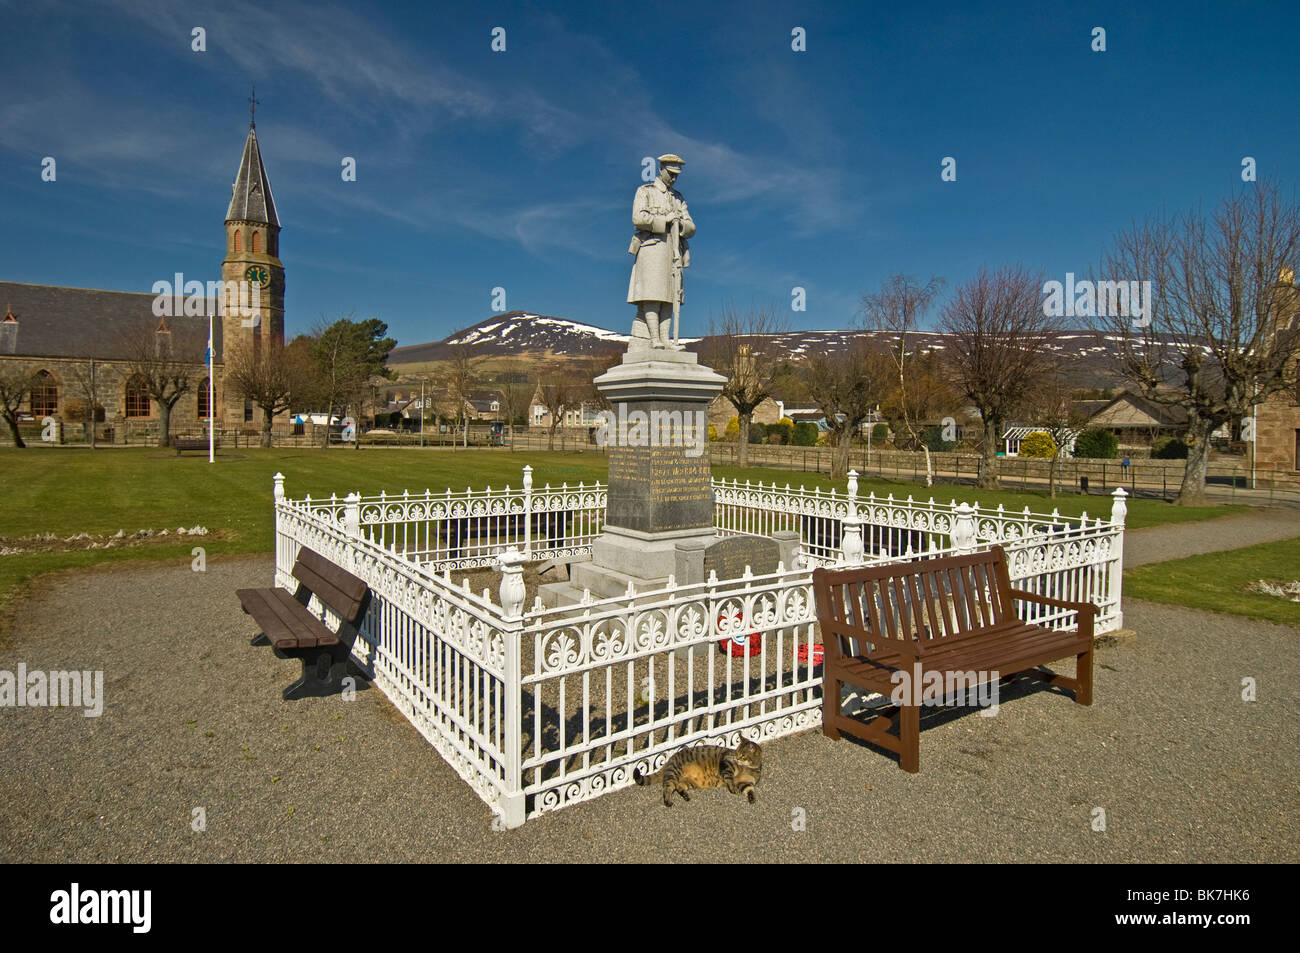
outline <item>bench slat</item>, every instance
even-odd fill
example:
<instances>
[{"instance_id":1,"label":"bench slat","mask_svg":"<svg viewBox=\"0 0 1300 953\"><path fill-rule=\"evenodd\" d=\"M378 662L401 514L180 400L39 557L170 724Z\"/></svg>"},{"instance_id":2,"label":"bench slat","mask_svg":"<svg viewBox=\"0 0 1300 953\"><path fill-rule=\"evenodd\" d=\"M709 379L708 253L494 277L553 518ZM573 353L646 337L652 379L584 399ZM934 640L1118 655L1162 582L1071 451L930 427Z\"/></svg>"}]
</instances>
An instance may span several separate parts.
<instances>
[{"instance_id":1,"label":"bench slat","mask_svg":"<svg viewBox=\"0 0 1300 953\"><path fill-rule=\"evenodd\" d=\"M367 601L368 588L364 582L341 568L329 562L313 551L303 547L293 568L292 574L342 619L350 624L356 625Z\"/></svg>"},{"instance_id":2,"label":"bench slat","mask_svg":"<svg viewBox=\"0 0 1300 953\"><path fill-rule=\"evenodd\" d=\"M993 630L961 639L949 640L918 656L924 670L950 668L956 665L994 668L996 660L1005 658L1010 665L1022 657L1030 657L1045 651L1061 650L1063 656L1083 642L1076 633L1054 631L1035 626L1022 624L999 630ZM894 653L873 656L872 661L888 666L904 660L902 655Z\"/></svg>"},{"instance_id":3,"label":"bench slat","mask_svg":"<svg viewBox=\"0 0 1300 953\"><path fill-rule=\"evenodd\" d=\"M311 568L301 563L296 563L291 573L306 589L317 596L322 604L327 606L342 618L352 622L360 602L349 597Z\"/></svg>"},{"instance_id":4,"label":"bench slat","mask_svg":"<svg viewBox=\"0 0 1300 953\"><path fill-rule=\"evenodd\" d=\"M237 594L246 611L262 626L263 632L274 646L281 649L296 648L309 648L338 643L338 635L332 632L286 590L277 588L265 590L239 590Z\"/></svg>"},{"instance_id":5,"label":"bench slat","mask_svg":"<svg viewBox=\"0 0 1300 953\"><path fill-rule=\"evenodd\" d=\"M275 589L270 601L273 611L283 620L293 634L296 645L285 647L307 648L337 643L338 638L292 594L283 589Z\"/></svg>"},{"instance_id":6,"label":"bench slat","mask_svg":"<svg viewBox=\"0 0 1300 953\"><path fill-rule=\"evenodd\" d=\"M930 672L997 672L1001 676L1008 676L1072 655L1083 654L1090 646L1080 641L1047 637L1042 633L1029 633L1014 642L1002 641L992 646L982 646L974 639L970 645L944 653L943 657L919 660L922 676ZM846 659L837 667L845 681L878 691L888 697L897 685L892 679L893 672L903 669L910 678L913 674L906 659L895 656L875 659Z\"/></svg>"},{"instance_id":7,"label":"bench slat","mask_svg":"<svg viewBox=\"0 0 1300 953\"><path fill-rule=\"evenodd\" d=\"M236 593L245 612L251 616L262 629L263 634L274 644L293 638L293 634L287 625L273 609L269 601L273 590L241 589Z\"/></svg>"},{"instance_id":8,"label":"bench slat","mask_svg":"<svg viewBox=\"0 0 1300 953\"><path fill-rule=\"evenodd\" d=\"M321 630L329 631L286 591L279 588L267 594L266 603L268 613L284 627L287 634L278 641L268 635L274 645L279 648L312 648L321 642Z\"/></svg>"}]
</instances>

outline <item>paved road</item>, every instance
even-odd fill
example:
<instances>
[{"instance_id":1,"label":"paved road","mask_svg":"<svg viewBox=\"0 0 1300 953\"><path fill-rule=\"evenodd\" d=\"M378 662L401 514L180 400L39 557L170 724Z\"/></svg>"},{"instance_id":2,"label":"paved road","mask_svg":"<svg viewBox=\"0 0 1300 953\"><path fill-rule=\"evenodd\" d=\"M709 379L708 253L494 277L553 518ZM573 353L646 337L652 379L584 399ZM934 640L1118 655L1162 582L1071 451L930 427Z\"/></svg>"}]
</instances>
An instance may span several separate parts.
<instances>
[{"instance_id":1,"label":"paved road","mask_svg":"<svg viewBox=\"0 0 1300 953\"><path fill-rule=\"evenodd\" d=\"M888 757L851 741L833 743L814 731L767 744L758 805L750 806L723 791L700 792L691 803L665 810L654 791L634 787L531 821L515 832L493 832L489 811L378 690L285 704L280 692L297 667L246 643L253 630L232 594L237 587L270 583L271 559L214 559L200 576L182 565L100 571L46 582L20 607L12 637L0 653L0 669L104 669L107 703L99 719L66 709L1 708L0 861L673 861L808 861L1293 862L1300 861L1300 775L1295 770L1300 724L1300 641L1294 628L1127 600L1126 623L1139 634L1098 651L1095 705L1087 709L1048 689L1011 691L996 717L931 717L922 736L922 772L908 776ZM1240 701L1242 677L1259 679L1259 701ZM206 809L206 831L190 829L195 807ZM1105 809L1106 831L1091 829L1096 808ZM791 829L799 809L808 829Z\"/></svg>"},{"instance_id":2,"label":"paved road","mask_svg":"<svg viewBox=\"0 0 1300 953\"><path fill-rule=\"evenodd\" d=\"M1124 567L1131 567L1206 553L1223 551L1300 536L1300 510L1286 507L1255 508L1245 513L1206 521L1181 524L1169 524L1126 531L1124 543Z\"/></svg>"}]
</instances>

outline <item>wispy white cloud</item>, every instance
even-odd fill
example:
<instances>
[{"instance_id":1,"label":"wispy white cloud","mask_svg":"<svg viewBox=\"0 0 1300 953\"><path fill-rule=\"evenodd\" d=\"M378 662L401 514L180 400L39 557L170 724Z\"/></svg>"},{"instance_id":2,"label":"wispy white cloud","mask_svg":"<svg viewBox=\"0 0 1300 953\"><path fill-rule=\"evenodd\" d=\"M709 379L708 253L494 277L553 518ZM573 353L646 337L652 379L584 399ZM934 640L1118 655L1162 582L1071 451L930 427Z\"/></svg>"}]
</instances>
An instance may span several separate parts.
<instances>
[{"instance_id":1,"label":"wispy white cloud","mask_svg":"<svg viewBox=\"0 0 1300 953\"><path fill-rule=\"evenodd\" d=\"M103 0L97 7L123 30L142 32L163 60L206 71L209 85L225 85L231 72L284 89L308 89L331 107L299 118L283 108L258 125L282 210L298 203L363 211L429 235L461 230L516 244L543 261L562 251L613 262L623 250L600 237L610 216L626 218L639 167L635 150L674 151L688 157L682 189L698 208L701 198L738 216L778 224L793 236L805 236L845 227L862 212L843 198L847 184L838 168L812 159L774 159L770 152L684 129L656 104L672 98L648 65L628 63L601 38L575 31L558 16L537 14L537 47L563 49L567 65L601 76L601 83L528 83L527 76L505 81L491 72L468 76L440 62L379 19L337 3L311 4L295 0L268 5L237 0L197 11L164 0ZM210 107L180 98L134 96L120 87L101 88L79 71L53 68L48 79L0 108L0 149L42 150L80 168L80 175L109 187L141 190L180 201L194 201L195 177L228 182L238 156L230 128L213 129ZM422 182L430 140L444 143L449 132L472 142L480 134L514 136L517 148L543 166L580 154L584 163L627 163L628 193L622 204L590 198L552 198L558 179L530 183L524 175L487 186L487 175L474 167L474 148L467 149L459 174ZM337 169L341 155L355 154L359 144L366 147L361 174L369 177L367 187L340 189L333 176L303 174L304 169ZM191 53L188 36L195 25L207 29L208 54ZM145 85L155 73L145 72L135 82Z\"/></svg>"}]
</instances>

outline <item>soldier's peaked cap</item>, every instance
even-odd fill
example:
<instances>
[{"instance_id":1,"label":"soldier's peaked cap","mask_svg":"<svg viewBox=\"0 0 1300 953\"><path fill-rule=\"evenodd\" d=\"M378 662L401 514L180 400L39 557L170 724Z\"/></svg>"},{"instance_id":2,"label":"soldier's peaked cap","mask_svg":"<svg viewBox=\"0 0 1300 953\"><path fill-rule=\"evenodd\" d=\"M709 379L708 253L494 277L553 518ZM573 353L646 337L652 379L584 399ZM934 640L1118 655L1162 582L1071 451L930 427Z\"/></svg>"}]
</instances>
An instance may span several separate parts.
<instances>
[{"instance_id":1,"label":"soldier's peaked cap","mask_svg":"<svg viewBox=\"0 0 1300 953\"><path fill-rule=\"evenodd\" d=\"M665 165L676 166L680 168L685 162L681 157L674 154L666 154L658 157L658 162L661 167Z\"/></svg>"}]
</instances>

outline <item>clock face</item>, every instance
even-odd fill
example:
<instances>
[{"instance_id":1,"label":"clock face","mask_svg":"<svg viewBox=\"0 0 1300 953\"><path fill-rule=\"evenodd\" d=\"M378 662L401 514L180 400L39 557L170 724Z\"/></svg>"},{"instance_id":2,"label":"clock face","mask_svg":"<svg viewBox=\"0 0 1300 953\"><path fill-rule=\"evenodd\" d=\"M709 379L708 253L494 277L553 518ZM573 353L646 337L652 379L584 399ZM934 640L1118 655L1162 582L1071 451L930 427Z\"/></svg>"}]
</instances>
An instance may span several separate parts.
<instances>
[{"instance_id":1,"label":"clock face","mask_svg":"<svg viewBox=\"0 0 1300 953\"><path fill-rule=\"evenodd\" d=\"M271 278L269 271L266 267L259 265L251 265L246 270L245 275L245 279L250 282L254 282L259 284L264 288L269 286Z\"/></svg>"}]
</instances>

